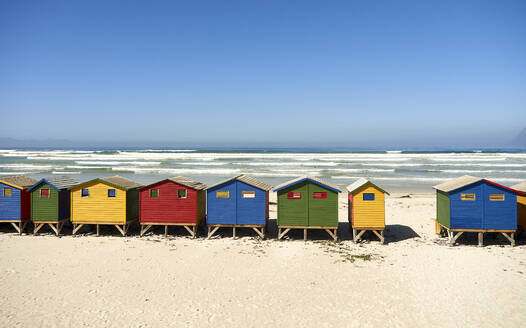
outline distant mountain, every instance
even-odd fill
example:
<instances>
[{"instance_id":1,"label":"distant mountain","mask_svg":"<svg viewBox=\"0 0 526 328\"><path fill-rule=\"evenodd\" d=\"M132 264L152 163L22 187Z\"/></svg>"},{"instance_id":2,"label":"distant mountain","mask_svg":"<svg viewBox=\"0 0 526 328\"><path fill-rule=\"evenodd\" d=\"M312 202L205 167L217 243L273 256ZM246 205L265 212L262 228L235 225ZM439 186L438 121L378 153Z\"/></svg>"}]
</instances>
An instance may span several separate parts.
<instances>
[{"instance_id":1,"label":"distant mountain","mask_svg":"<svg viewBox=\"0 0 526 328\"><path fill-rule=\"evenodd\" d=\"M73 142L68 140L52 139L41 140L25 139L19 139L0 137L0 148L12 148L41 147L71 147L76 145Z\"/></svg>"},{"instance_id":2,"label":"distant mountain","mask_svg":"<svg viewBox=\"0 0 526 328\"><path fill-rule=\"evenodd\" d=\"M512 141L512 145L519 146L526 146L526 128L524 128L518 136Z\"/></svg>"}]
</instances>

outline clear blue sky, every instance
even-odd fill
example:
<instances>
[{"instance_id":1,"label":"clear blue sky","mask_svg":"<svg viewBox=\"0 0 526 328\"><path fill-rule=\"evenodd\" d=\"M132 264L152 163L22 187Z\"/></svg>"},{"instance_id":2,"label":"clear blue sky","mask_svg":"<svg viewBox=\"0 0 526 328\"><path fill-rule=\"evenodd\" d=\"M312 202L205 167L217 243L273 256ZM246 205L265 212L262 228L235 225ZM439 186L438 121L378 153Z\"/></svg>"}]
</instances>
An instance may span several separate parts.
<instances>
[{"instance_id":1,"label":"clear blue sky","mask_svg":"<svg viewBox=\"0 0 526 328\"><path fill-rule=\"evenodd\" d=\"M315 144L360 146L383 145L497 144L513 138L526 124L526 1L155 1L0 1L0 91L1 137L32 138L63 138L73 140L149 141L234 143Z\"/></svg>"}]
</instances>

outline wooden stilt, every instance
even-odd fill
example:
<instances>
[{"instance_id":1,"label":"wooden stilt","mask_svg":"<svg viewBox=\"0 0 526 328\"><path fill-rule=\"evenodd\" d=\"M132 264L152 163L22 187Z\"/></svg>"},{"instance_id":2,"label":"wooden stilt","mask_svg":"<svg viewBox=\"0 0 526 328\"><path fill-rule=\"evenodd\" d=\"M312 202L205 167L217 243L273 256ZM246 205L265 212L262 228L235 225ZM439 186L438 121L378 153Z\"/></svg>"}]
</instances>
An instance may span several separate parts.
<instances>
[{"instance_id":1,"label":"wooden stilt","mask_svg":"<svg viewBox=\"0 0 526 328\"><path fill-rule=\"evenodd\" d=\"M336 229L334 229L334 233L329 229L324 229L333 239L335 241L337 240Z\"/></svg>"},{"instance_id":2,"label":"wooden stilt","mask_svg":"<svg viewBox=\"0 0 526 328\"><path fill-rule=\"evenodd\" d=\"M152 228L152 225L142 225L141 228L140 235L141 237Z\"/></svg>"},{"instance_id":3,"label":"wooden stilt","mask_svg":"<svg viewBox=\"0 0 526 328\"><path fill-rule=\"evenodd\" d=\"M121 226L117 224L113 225L117 228L122 235L123 236L125 236L125 231L120 227ZM126 225L122 226L125 227L125 226ZM98 228L98 225L97 226Z\"/></svg>"},{"instance_id":4,"label":"wooden stilt","mask_svg":"<svg viewBox=\"0 0 526 328\"><path fill-rule=\"evenodd\" d=\"M198 226L194 225L192 231L192 238L196 238L197 227Z\"/></svg>"},{"instance_id":5,"label":"wooden stilt","mask_svg":"<svg viewBox=\"0 0 526 328\"><path fill-rule=\"evenodd\" d=\"M220 227L219 226L215 226L213 230L211 231L210 232L211 227L209 225L209 232L207 238L208 239L210 239Z\"/></svg>"},{"instance_id":6,"label":"wooden stilt","mask_svg":"<svg viewBox=\"0 0 526 328\"><path fill-rule=\"evenodd\" d=\"M233 239L236 239L236 228L234 225L233 230Z\"/></svg>"},{"instance_id":7,"label":"wooden stilt","mask_svg":"<svg viewBox=\"0 0 526 328\"><path fill-rule=\"evenodd\" d=\"M356 242L357 241L356 236L356 229L352 228L353 237L353 241Z\"/></svg>"},{"instance_id":8,"label":"wooden stilt","mask_svg":"<svg viewBox=\"0 0 526 328\"><path fill-rule=\"evenodd\" d=\"M508 236L508 234L504 232L501 232L502 235L509 241L510 241L511 246L515 246L515 244L514 233L512 232L509 234L512 236Z\"/></svg>"},{"instance_id":9,"label":"wooden stilt","mask_svg":"<svg viewBox=\"0 0 526 328\"><path fill-rule=\"evenodd\" d=\"M260 232L258 229L259 228L254 227L252 228L263 240L264 238L264 228L262 227Z\"/></svg>"},{"instance_id":10,"label":"wooden stilt","mask_svg":"<svg viewBox=\"0 0 526 328\"><path fill-rule=\"evenodd\" d=\"M61 220L63 221L59 221L57 225L57 231L58 229L57 236L59 236L64 225L65 221L66 220Z\"/></svg>"},{"instance_id":11,"label":"wooden stilt","mask_svg":"<svg viewBox=\"0 0 526 328\"><path fill-rule=\"evenodd\" d=\"M58 227L54 227L56 226L53 224L48 224L55 233L57 236L58 234Z\"/></svg>"},{"instance_id":12,"label":"wooden stilt","mask_svg":"<svg viewBox=\"0 0 526 328\"><path fill-rule=\"evenodd\" d=\"M363 235L366 231L367 230L361 230L361 231L357 229L356 230L360 232L355 236L354 241L354 242L358 242L359 240Z\"/></svg>"},{"instance_id":13,"label":"wooden stilt","mask_svg":"<svg viewBox=\"0 0 526 328\"><path fill-rule=\"evenodd\" d=\"M37 235L39 230L45 225L41 223L35 223L34 226L34 230L33 235L37 236L35 235Z\"/></svg>"},{"instance_id":14,"label":"wooden stilt","mask_svg":"<svg viewBox=\"0 0 526 328\"><path fill-rule=\"evenodd\" d=\"M76 236L77 232L85 225L83 224L74 224L73 235Z\"/></svg>"},{"instance_id":15,"label":"wooden stilt","mask_svg":"<svg viewBox=\"0 0 526 328\"><path fill-rule=\"evenodd\" d=\"M285 230L278 235L278 239L282 239L291 229L292 228L286 228ZM281 232L281 229L280 230Z\"/></svg>"},{"instance_id":16,"label":"wooden stilt","mask_svg":"<svg viewBox=\"0 0 526 328\"><path fill-rule=\"evenodd\" d=\"M307 239L307 229L304 229L304 241L308 240Z\"/></svg>"},{"instance_id":17,"label":"wooden stilt","mask_svg":"<svg viewBox=\"0 0 526 328\"><path fill-rule=\"evenodd\" d=\"M377 232L379 231L373 230L372 231L380 240L383 245L384 241L383 232L382 230L380 235L380 233Z\"/></svg>"},{"instance_id":18,"label":"wooden stilt","mask_svg":"<svg viewBox=\"0 0 526 328\"><path fill-rule=\"evenodd\" d=\"M98 224L96 224L96 235L97 237L100 236L100 225Z\"/></svg>"},{"instance_id":19,"label":"wooden stilt","mask_svg":"<svg viewBox=\"0 0 526 328\"><path fill-rule=\"evenodd\" d=\"M19 234L23 234L21 233L22 229L21 231L21 226L20 226L17 224L13 222L11 222L12 225L16 230Z\"/></svg>"},{"instance_id":20,"label":"wooden stilt","mask_svg":"<svg viewBox=\"0 0 526 328\"><path fill-rule=\"evenodd\" d=\"M165 225L164 236L166 238L167 238L168 232L168 225Z\"/></svg>"},{"instance_id":21,"label":"wooden stilt","mask_svg":"<svg viewBox=\"0 0 526 328\"><path fill-rule=\"evenodd\" d=\"M463 234L463 231L456 232L458 233L455 236L454 232L451 231L450 234L450 242L449 242L451 246L453 246L458 238Z\"/></svg>"},{"instance_id":22,"label":"wooden stilt","mask_svg":"<svg viewBox=\"0 0 526 328\"><path fill-rule=\"evenodd\" d=\"M189 232L192 237L194 233L193 232L188 226L184 225L183 227Z\"/></svg>"},{"instance_id":23,"label":"wooden stilt","mask_svg":"<svg viewBox=\"0 0 526 328\"><path fill-rule=\"evenodd\" d=\"M483 246L483 232L478 232L478 246L481 247Z\"/></svg>"}]
</instances>

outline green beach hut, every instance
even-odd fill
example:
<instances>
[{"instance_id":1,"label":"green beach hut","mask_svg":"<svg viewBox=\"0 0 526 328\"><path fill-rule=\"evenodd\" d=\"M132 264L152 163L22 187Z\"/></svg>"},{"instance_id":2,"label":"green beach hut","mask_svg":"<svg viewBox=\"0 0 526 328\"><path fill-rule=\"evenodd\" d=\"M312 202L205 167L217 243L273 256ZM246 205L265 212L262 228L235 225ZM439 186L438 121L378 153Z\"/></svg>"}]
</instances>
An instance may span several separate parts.
<instances>
[{"instance_id":1,"label":"green beach hut","mask_svg":"<svg viewBox=\"0 0 526 328\"><path fill-rule=\"evenodd\" d=\"M34 234L36 235L41 228L48 224L58 237L64 224L70 217L70 192L68 188L79 183L77 181L67 176L56 176L46 179L42 179L29 188L28 191L31 195L31 219L34 224Z\"/></svg>"},{"instance_id":2,"label":"green beach hut","mask_svg":"<svg viewBox=\"0 0 526 328\"><path fill-rule=\"evenodd\" d=\"M324 229L335 240L337 239L338 217L338 195L341 191L338 186L332 184L313 177L306 176L302 176L284 183L275 187L274 190L277 194L277 203L278 209L277 213L278 235L278 239L282 238L292 229L304 229L304 238L306 241L308 229Z\"/></svg>"}]
</instances>

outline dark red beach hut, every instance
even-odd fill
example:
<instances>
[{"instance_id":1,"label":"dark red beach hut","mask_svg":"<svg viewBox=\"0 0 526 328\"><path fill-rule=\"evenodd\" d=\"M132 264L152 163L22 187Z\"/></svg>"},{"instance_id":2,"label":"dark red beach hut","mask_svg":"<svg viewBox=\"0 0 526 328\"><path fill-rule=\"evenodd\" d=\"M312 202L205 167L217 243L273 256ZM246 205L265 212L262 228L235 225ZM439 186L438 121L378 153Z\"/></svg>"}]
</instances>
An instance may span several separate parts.
<instances>
[{"instance_id":1,"label":"dark red beach hut","mask_svg":"<svg viewBox=\"0 0 526 328\"><path fill-rule=\"evenodd\" d=\"M206 185L188 178L178 176L153 183L140 189L140 214L141 236L149 230L152 226L157 225L165 226L165 237L167 234L168 226L183 226L195 238L197 225L199 225L206 216Z\"/></svg>"}]
</instances>

